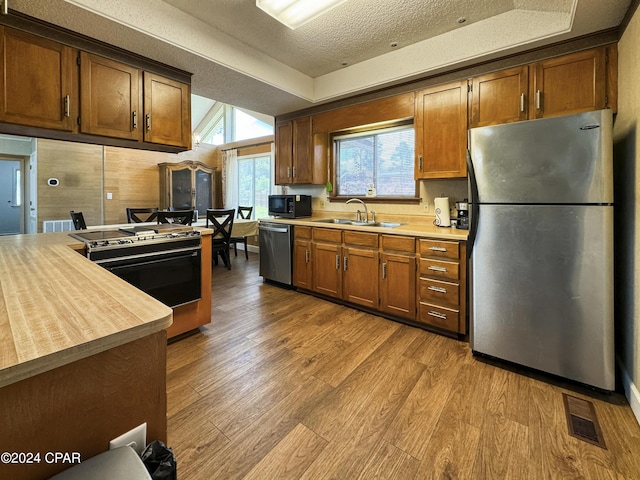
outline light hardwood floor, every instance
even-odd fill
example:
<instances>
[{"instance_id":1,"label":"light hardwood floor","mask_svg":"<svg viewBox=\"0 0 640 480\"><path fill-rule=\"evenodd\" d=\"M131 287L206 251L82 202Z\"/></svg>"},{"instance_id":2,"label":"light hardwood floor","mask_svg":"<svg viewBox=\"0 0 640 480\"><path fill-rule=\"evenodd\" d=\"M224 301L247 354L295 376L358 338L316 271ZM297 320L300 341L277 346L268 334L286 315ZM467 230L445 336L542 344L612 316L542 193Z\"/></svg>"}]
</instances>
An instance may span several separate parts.
<instances>
[{"instance_id":1,"label":"light hardwood floor","mask_svg":"<svg viewBox=\"0 0 640 480\"><path fill-rule=\"evenodd\" d=\"M250 253L250 260L232 257L232 270L214 266L212 323L196 334L168 346L168 443L177 455L179 480L222 479L452 479L640 479L640 428L622 395L615 395L607 401L483 363L472 357L468 344L265 283L258 275L258 256ZM607 447L606 451L568 435L563 405L562 392L593 401Z\"/></svg>"}]
</instances>

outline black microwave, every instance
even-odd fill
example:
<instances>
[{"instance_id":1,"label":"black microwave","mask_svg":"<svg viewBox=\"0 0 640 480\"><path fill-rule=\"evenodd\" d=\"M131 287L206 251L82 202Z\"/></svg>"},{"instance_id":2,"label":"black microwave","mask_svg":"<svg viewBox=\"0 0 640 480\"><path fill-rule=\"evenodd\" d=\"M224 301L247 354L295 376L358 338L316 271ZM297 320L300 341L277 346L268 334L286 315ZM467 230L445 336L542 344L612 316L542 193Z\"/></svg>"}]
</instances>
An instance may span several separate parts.
<instances>
[{"instance_id":1,"label":"black microwave","mask_svg":"<svg viewBox=\"0 0 640 480\"><path fill-rule=\"evenodd\" d=\"M270 195L268 199L269 201L269 215L276 217L292 218L305 217L310 217L312 213L312 209L311 205L312 201L312 196L306 195Z\"/></svg>"}]
</instances>

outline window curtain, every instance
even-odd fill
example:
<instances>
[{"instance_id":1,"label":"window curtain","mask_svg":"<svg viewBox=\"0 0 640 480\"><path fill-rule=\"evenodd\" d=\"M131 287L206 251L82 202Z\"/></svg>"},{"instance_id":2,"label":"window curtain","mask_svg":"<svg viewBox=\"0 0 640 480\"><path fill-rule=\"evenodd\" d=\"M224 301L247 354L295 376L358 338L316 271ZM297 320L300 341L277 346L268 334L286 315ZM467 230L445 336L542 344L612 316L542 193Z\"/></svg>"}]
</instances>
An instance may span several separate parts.
<instances>
[{"instance_id":1,"label":"window curtain","mask_svg":"<svg viewBox=\"0 0 640 480\"><path fill-rule=\"evenodd\" d=\"M237 209L238 201L238 193L237 189L238 181L238 160L237 149L231 149L223 151L222 174L222 185L224 196L223 201L225 209Z\"/></svg>"}]
</instances>

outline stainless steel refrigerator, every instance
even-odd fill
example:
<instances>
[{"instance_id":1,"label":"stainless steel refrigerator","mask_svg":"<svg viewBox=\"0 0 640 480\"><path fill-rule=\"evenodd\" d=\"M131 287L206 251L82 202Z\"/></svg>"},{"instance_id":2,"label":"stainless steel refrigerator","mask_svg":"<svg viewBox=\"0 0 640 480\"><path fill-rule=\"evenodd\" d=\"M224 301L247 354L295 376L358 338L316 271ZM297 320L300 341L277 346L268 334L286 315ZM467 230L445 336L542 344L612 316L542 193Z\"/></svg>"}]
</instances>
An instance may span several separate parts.
<instances>
[{"instance_id":1,"label":"stainless steel refrigerator","mask_svg":"<svg viewBox=\"0 0 640 480\"><path fill-rule=\"evenodd\" d=\"M469 140L470 229L468 249L470 253L470 344L474 352L553 374L605 390L614 390L613 248L612 110L602 110L587 113L470 129Z\"/></svg>"}]
</instances>

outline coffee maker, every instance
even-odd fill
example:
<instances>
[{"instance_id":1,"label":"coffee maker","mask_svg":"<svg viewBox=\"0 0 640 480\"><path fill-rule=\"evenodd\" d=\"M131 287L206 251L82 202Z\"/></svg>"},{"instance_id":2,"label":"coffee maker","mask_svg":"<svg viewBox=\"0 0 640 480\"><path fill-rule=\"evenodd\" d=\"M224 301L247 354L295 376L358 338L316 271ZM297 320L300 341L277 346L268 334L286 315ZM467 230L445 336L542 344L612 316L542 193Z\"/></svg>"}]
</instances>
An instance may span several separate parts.
<instances>
[{"instance_id":1,"label":"coffee maker","mask_svg":"<svg viewBox=\"0 0 640 480\"><path fill-rule=\"evenodd\" d=\"M456 201L455 205L457 212L457 219L456 228L461 229L469 229L468 204L468 199L465 198L463 201L457 202Z\"/></svg>"}]
</instances>

